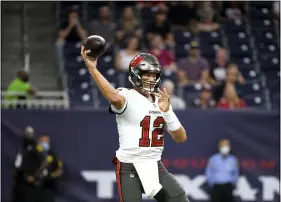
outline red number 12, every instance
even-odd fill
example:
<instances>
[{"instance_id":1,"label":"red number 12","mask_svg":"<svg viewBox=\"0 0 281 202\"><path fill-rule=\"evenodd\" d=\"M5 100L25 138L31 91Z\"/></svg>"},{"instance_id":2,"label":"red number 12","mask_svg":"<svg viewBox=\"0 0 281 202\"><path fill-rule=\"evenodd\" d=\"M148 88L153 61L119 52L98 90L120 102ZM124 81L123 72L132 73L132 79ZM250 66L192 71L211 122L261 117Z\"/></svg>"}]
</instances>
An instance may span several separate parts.
<instances>
[{"instance_id":1,"label":"red number 12","mask_svg":"<svg viewBox=\"0 0 281 202\"><path fill-rule=\"evenodd\" d=\"M163 138L164 133L164 129L165 121L163 118L164 117L157 117L153 123L153 127L157 127L152 131L152 136L151 140L149 139L150 125L150 121L151 117L149 116L145 116L143 120L141 121L140 125L142 128L142 136L139 141L139 146L142 147L159 147L163 146L164 142L164 136ZM150 143L151 141L151 145Z\"/></svg>"}]
</instances>

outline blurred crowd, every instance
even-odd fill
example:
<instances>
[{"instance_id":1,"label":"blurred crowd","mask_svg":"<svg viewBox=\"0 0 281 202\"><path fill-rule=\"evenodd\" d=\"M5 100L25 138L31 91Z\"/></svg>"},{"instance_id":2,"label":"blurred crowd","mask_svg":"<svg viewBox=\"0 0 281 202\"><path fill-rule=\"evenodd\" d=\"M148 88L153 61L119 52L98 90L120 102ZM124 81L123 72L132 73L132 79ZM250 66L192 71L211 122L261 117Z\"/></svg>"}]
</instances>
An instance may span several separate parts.
<instances>
[{"instance_id":1,"label":"blurred crowd","mask_svg":"<svg viewBox=\"0 0 281 202\"><path fill-rule=\"evenodd\" d=\"M219 47L216 49L215 56L212 61L205 59L200 53L200 44L195 35L201 32L212 32L220 29L220 22L224 20L247 20L245 13L245 2L230 1L222 2L212 2L208 1L196 2L189 1L177 2L164 2L158 1L152 2L138 1L136 2L119 2L122 8L122 14L119 19L112 19L110 6L106 4L100 6L98 19L88 22L84 22L80 17L78 12L73 8L69 11L67 20L61 24L56 44L57 46L58 54L62 56L63 46L66 42L74 43L80 41L84 41L88 35L100 35L104 37L108 43L115 51L115 67L118 72L127 72L130 60L139 52L148 52L156 56L162 65L164 71L168 71L175 72L177 76L177 82L176 84L169 80L163 82L163 86L167 88L172 95L172 104L175 109L183 109L187 107L210 108L216 107L228 109L241 108L245 108L246 104L242 97L239 96L236 89L236 84L244 85L245 81L236 64L232 62L229 52L225 47ZM187 57L179 58L175 58L174 54L175 40L173 34L174 30L188 31L195 36L189 45ZM192 84L199 84L201 89L200 97L192 103L188 103L180 97L177 97L174 93L175 85L180 86L186 86ZM152 8L154 16L145 21L138 16L136 11L147 7ZM276 6L272 9L276 10Z\"/></svg>"}]
</instances>

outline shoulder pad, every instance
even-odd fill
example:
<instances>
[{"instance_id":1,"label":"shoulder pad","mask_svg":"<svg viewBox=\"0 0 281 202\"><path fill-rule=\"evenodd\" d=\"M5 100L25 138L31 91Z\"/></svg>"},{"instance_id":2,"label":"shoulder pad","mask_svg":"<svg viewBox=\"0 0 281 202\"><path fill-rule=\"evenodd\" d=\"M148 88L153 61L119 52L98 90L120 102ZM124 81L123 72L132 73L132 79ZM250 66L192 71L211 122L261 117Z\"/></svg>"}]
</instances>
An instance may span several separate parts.
<instances>
[{"instance_id":1,"label":"shoulder pad","mask_svg":"<svg viewBox=\"0 0 281 202\"><path fill-rule=\"evenodd\" d=\"M43 152L43 147L42 146L38 144L36 147L36 150L39 152Z\"/></svg>"}]
</instances>

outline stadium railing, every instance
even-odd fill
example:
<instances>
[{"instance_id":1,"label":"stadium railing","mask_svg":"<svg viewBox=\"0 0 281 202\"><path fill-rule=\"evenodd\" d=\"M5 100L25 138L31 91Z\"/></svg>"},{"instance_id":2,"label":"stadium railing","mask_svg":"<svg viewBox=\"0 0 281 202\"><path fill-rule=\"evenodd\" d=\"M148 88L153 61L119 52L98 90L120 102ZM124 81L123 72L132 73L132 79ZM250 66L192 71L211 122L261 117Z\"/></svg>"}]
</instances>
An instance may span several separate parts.
<instances>
[{"instance_id":1,"label":"stadium railing","mask_svg":"<svg viewBox=\"0 0 281 202\"><path fill-rule=\"evenodd\" d=\"M36 92L36 96L29 96L28 99L24 100L19 100L5 99L7 95L8 96L26 96L26 93L13 92L1 91L1 107L5 109L6 108L16 108L23 107L28 109L33 108L37 108L62 109L69 109L70 105L68 94L66 91L42 91Z\"/></svg>"}]
</instances>

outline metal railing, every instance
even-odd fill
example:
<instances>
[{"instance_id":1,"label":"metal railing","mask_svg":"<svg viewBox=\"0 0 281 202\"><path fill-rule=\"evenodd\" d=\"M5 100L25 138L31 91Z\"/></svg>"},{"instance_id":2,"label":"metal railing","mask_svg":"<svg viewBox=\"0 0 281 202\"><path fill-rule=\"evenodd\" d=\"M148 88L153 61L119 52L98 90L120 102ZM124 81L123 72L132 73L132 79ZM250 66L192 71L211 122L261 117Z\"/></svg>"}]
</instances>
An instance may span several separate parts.
<instances>
[{"instance_id":1,"label":"metal railing","mask_svg":"<svg viewBox=\"0 0 281 202\"><path fill-rule=\"evenodd\" d=\"M1 91L1 104L2 108L19 108L23 107L29 109L34 108L38 109L39 108L46 109L44 108L53 109L67 109L71 106L70 105L68 94L66 91L41 91L37 92L35 96L30 96L25 93ZM29 98L24 100L20 99L17 99L17 97L26 97L24 96L28 96L28 97Z\"/></svg>"}]
</instances>

